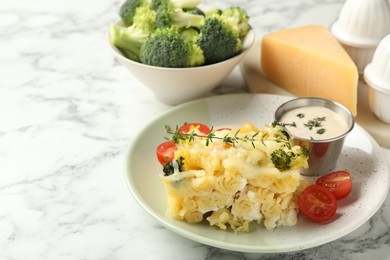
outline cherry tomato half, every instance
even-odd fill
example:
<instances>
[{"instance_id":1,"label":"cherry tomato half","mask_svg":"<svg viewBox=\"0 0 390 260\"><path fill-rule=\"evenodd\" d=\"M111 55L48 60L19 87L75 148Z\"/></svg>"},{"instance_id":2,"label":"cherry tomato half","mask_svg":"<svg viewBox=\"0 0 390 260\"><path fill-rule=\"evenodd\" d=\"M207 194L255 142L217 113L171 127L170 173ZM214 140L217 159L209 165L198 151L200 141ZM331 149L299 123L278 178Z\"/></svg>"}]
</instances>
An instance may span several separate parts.
<instances>
[{"instance_id":1,"label":"cherry tomato half","mask_svg":"<svg viewBox=\"0 0 390 260\"><path fill-rule=\"evenodd\" d=\"M334 196L327 190L323 187L318 185L311 185L307 187L299 197L299 210L307 217L313 221L323 223L328 221L335 215L337 208L337 202Z\"/></svg>"},{"instance_id":2,"label":"cherry tomato half","mask_svg":"<svg viewBox=\"0 0 390 260\"><path fill-rule=\"evenodd\" d=\"M177 149L176 144L172 141L162 142L157 148L156 151L157 158L162 165L163 165L167 162L171 162L174 158L174 153Z\"/></svg>"},{"instance_id":3,"label":"cherry tomato half","mask_svg":"<svg viewBox=\"0 0 390 260\"><path fill-rule=\"evenodd\" d=\"M336 171L324 175L319 178L316 180L316 184L322 186L332 193L337 200L343 199L344 198L351 192L352 188L352 182L351 175L346 171Z\"/></svg>"},{"instance_id":4,"label":"cherry tomato half","mask_svg":"<svg viewBox=\"0 0 390 260\"><path fill-rule=\"evenodd\" d=\"M207 125L200 123L187 123L179 128L179 132L182 133L187 133L192 129L196 127L198 127L198 129L201 133L208 134L209 134L210 130L210 129Z\"/></svg>"}]
</instances>

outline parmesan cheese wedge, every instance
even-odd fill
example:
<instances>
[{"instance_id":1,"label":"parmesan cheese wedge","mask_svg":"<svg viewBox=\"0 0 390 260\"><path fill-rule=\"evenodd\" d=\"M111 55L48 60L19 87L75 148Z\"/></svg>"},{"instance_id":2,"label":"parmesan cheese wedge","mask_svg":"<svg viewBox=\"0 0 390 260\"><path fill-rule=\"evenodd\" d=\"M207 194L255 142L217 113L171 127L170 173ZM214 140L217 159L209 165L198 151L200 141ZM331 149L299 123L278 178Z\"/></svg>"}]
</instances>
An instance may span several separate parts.
<instances>
[{"instance_id":1,"label":"parmesan cheese wedge","mask_svg":"<svg viewBox=\"0 0 390 260\"><path fill-rule=\"evenodd\" d=\"M359 74L356 66L345 50L329 31L323 26L312 25L278 31L265 35L262 41L261 65L263 73L268 79L299 97L321 97L336 101L342 104L346 107L356 116L357 112L357 91Z\"/></svg>"}]
</instances>

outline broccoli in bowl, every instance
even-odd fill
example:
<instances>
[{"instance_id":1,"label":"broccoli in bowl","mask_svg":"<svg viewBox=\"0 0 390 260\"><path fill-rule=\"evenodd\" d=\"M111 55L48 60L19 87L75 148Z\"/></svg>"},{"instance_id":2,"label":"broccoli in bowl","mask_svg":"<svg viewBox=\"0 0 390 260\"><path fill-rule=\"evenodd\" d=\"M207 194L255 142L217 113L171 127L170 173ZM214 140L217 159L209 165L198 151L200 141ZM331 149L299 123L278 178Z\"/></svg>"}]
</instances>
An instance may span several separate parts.
<instances>
[{"instance_id":1,"label":"broccoli in bowl","mask_svg":"<svg viewBox=\"0 0 390 260\"><path fill-rule=\"evenodd\" d=\"M112 23L109 30L111 43L119 49L125 57L134 61L153 66L177 68L195 67L212 64L227 60L243 52L243 41L250 30L249 17L246 11L240 7L230 7L223 10L217 8L206 11L199 7L201 0L127 0L122 5L118 14L122 20L118 23Z\"/></svg>"}]
</instances>

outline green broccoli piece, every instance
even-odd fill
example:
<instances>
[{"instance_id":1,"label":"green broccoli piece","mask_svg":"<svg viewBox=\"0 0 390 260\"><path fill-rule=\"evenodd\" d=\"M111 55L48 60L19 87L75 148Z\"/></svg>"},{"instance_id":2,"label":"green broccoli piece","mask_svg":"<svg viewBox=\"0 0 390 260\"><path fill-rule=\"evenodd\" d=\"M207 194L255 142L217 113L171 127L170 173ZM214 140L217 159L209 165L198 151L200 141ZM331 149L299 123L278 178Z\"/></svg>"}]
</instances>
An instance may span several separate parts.
<instances>
[{"instance_id":1,"label":"green broccoli piece","mask_svg":"<svg viewBox=\"0 0 390 260\"><path fill-rule=\"evenodd\" d=\"M179 29L184 27L186 28L190 27L194 27L199 28L202 24L205 16L194 14L184 12L182 8L176 8L174 4L170 1L167 2L163 3L157 8L156 14L156 23L155 21L156 28L172 27L173 26Z\"/></svg>"},{"instance_id":2,"label":"green broccoli piece","mask_svg":"<svg viewBox=\"0 0 390 260\"><path fill-rule=\"evenodd\" d=\"M200 47L195 44L191 41L184 40L179 32L173 28L159 28L154 31L141 47L140 52L140 61L145 64L162 67L173 67L177 68L184 67L192 67L202 65L204 62L203 52Z\"/></svg>"},{"instance_id":3,"label":"green broccoli piece","mask_svg":"<svg viewBox=\"0 0 390 260\"><path fill-rule=\"evenodd\" d=\"M137 8L136 12L133 18L133 22L132 26L134 26L146 32L146 33L150 33L154 31L155 30L155 26L156 12L149 7L151 6L147 4Z\"/></svg>"},{"instance_id":4,"label":"green broccoli piece","mask_svg":"<svg viewBox=\"0 0 390 260\"><path fill-rule=\"evenodd\" d=\"M293 157L292 153L289 153L281 149L276 149L278 150L273 151L271 155L271 160L275 167L281 171L289 170L291 166L292 157Z\"/></svg>"},{"instance_id":5,"label":"green broccoli piece","mask_svg":"<svg viewBox=\"0 0 390 260\"><path fill-rule=\"evenodd\" d=\"M275 167L281 171L283 171L303 166L306 162L309 156L309 153L307 149L302 147L295 147L291 149L293 150L286 151L281 148L276 150L271 153L271 160Z\"/></svg>"},{"instance_id":6,"label":"green broccoli piece","mask_svg":"<svg viewBox=\"0 0 390 260\"><path fill-rule=\"evenodd\" d=\"M229 7L223 11L221 15L221 19L226 23L230 25L232 29L236 36L240 38L245 37L249 30L250 30L249 17L247 13L243 8L239 7Z\"/></svg>"},{"instance_id":7,"label":"green broccoli piece","mask_svg":"<svg viewBox=\"0 0 390 260\"><path fill-rule=\"evenodd\" d=\"M226 60L236 55L241 52L242 48L242 44L240 39L235 35L230 25L225 23L221 20L219 16L215 15L205 18L204 23L200 28L200 34L197 43L201 48L203 50L206 61L205 64L211 64Z\"/></svg>"},{"instance_id":8,"label":"green broccoli piece","mask_svg":"<svg viewBox=\"0 0 390 260\"><path fill-rule=\"evenodd\" d=\"M119 11L119 15L124 23L124 24L129 25L131 25L133 22L133 18L136 12L136 9L141 6L145 5L148 2L145 0L126 0L121 6Z\"/></svg>"},{"instance_id":9,"label":"green broccoli piece","mask_svg":"<svg viewBox=\"0 0 390 260\"><path fill-rule=\"evenodd\" d=\"M151 33L155 30L154 26L155 18L155 12L149 8L149 5L144 5L137 8L135 13L133 17L133 22L131 26L127 27L120 26L116 24L111 24L110 29L110 37L112 44L118 47L126 57L130 59L135 61L139 61L139 55L140 49L142 45L146 40Z\"/></svg>"},{"instance_id":10,"label":"green broccoli piece","mask_svg":"<svg viewBox=\"0 0 390 260\"><path fill-rule=\"evenodd\" d=\"M136 27L122 27L114 23L112 23L110 27L110 37L112 44L119 48L126 57L132 60L137 61L140 59L138 58L140 49L145 40L148 38L149 33L146 32Z\"/></svg>"},{"instance_id":11,"label":"green broccoli piece","mask_svg":"<svg viewBox=\"0 0 390 260\"><path fill-rule=\"evenodd\" d=\"M190 50L189 61L190 67L199 66L204 64L205 63L205 59L203 51L196 43L196 41L199 37L199 33L196 29L192 28L183 29L180 33L181 38L190 45Z\"/></svg>"}]
</instances>

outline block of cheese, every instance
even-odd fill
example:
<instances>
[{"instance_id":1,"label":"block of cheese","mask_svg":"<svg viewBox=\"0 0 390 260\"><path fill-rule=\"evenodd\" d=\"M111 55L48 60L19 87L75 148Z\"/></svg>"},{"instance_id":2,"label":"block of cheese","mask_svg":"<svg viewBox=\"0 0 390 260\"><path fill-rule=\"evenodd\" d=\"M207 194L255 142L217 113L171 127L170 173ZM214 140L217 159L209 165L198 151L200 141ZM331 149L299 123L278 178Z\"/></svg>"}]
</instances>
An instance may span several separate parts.
<instances>
[{"instance_id":1,"label":"block of cheese","mask_svg":"<svg viewBox=\"0 0 390 260\"><path fill-rule=\"evenodd\" d=\"M321 97L336 101L344 105L355 115L357 114L357 90L359 74L356 66L352 60L340 44L334 37L326 27L319 25L312 25L278 31L267 34L263 37L261 49L261 65L263 73L268 79L299 97Z\"/></svg>"}]
</instances>

